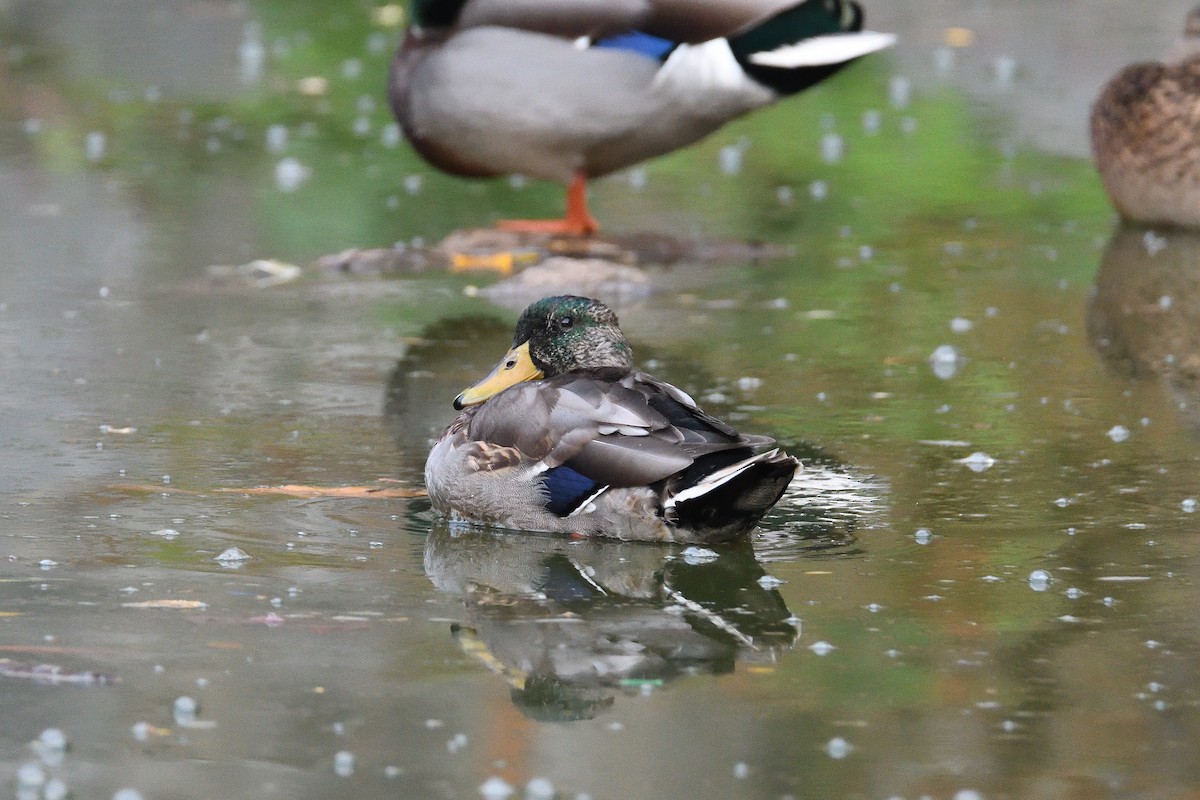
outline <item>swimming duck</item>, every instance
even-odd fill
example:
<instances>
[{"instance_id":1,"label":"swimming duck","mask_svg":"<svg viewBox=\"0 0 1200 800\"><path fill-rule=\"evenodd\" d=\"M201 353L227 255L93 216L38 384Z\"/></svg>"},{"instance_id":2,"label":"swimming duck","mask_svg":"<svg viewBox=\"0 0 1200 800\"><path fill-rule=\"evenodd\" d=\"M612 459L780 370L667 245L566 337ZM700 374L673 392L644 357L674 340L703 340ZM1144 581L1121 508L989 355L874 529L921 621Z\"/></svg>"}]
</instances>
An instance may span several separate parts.
<instances>
[{"instance_id":1,"label":"swimming duck","mask_svg":"<svg viewBox=\"0 0 1200 800\"><path fill-rule=\"evenodd\" d=\"M784 493L800 462L774 447L769 437L742 434L702 410L684 391L633 368L632 352L613 311L596 300L572 295L541 299L527 307L516 324L512 347L488 376L459 395L453 405L462 411L433 447L425 467L427 490L434 509L451 518L518 530L685 543L713 543L731 540L750 531Z\"/></svg>"},{"instance_id":2,"label":"swimming duck","mask_svg":"<svg viewBox=\"0 0 1200 800\"><path fill-rule=\"evenodd\" d=\"M1200 6L1187 15L1183 40L1175 46L1167 63L1140 63L1127 66L1106 84L1091 110L1091 140L1094 160L1112 204L1124 218L1142 224L1200 228L1200 137L1196 134L1200 112Z\"/></svg>"},{"instance_id":3,"label":"swimming duck","mask_svg":"<svg viewBox=\"0 0 1200 800\"><path fill-rule=\"evenodd\" d=\"M388 92L392 110L416 151L437 168L457 175L483 177L517 173L568 184L567 215L561 220L511 221L500 226L523 231L583 235L594 233L598 226L587 210L585 181L694 143L734 118L814 85L857 58L893 44L895 36L862 30L863 14L857 2L839 0L413 0L413 21L391 63Z\"/></svg>"}]
</instances>

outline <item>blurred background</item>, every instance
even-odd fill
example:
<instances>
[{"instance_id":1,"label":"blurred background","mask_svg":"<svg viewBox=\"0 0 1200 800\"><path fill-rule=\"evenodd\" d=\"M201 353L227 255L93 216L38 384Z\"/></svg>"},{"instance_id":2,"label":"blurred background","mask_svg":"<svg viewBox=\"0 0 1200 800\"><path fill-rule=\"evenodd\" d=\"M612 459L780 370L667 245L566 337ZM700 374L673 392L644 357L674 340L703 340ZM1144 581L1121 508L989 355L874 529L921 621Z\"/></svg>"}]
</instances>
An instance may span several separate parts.
<instances>
[{"instance_id":1,"label":"blurred background","mask_svg":"<svg viewBox=\"0 0 1200 800\"><path fill-rule=\"evenodd\" d=\"M508 346L514 312L479 296L498 274L448 272L422 254L453 231L508 217L558 214L562 188L516 178L474 183L434 172L404 144L384 99L387 63L406 22L403 7L368 3L195 0L0 0L0 678L0 790L21 797L200 797L546 797L1179 798L1200 796L1197 588L1197 240L1188 233L1119 227L1088 157L1087 110L1103 83L1126 63L1162 57L1181 32L1186 2L867 2L868 27L898 33L899 44L800 96L727 126L701 144L592 183L591 203L606 232L769 246L771 258L692 258L643 268L651 297L618 308L639 362L744 429L776 436L807 468L750 543L706 553L447 529L418 497L253 495L257 485L380 486L419 494L428 444L454 415L449 402ZM324 257L352 248L400 248L400 267L340 270Z\"/></svg>"}]
</instances>

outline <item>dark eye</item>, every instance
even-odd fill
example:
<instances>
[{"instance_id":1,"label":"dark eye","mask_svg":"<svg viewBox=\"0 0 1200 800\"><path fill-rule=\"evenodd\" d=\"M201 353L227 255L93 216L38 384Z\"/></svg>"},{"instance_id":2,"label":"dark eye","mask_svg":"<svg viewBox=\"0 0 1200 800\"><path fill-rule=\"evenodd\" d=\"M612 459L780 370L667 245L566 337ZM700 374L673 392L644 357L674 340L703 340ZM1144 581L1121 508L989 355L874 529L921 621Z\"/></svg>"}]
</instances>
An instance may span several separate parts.
<instances>
[{"instance_id":1,"label":"dark eye","mask_svg":"<svg viewBox=\"0 0 1200 800\"><path fill-rule=\"evenodd\" d=\"M563 316L557 319L557 323L560 328L564 330L568 330L573 326L574 322L573 318L570 316Z\"/></svg>"}]
</instances>

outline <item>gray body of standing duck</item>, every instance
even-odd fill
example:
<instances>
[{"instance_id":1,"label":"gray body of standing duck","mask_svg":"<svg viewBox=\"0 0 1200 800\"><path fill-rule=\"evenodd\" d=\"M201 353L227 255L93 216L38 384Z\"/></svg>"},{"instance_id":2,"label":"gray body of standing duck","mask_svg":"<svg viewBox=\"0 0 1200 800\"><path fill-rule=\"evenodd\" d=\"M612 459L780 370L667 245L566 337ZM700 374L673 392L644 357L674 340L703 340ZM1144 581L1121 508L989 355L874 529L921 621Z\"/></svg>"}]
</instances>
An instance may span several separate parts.
<instances>
[{"instance_id":1,"label":"gray body of standing duck","mask_svg":"<svg viewBox=\"0 0 1200 800\"><path fill-rule=\"evenodd\" d=\"M586 209L583 182L693 143L733 119L817 83L856 58L893 44L893 35L862 31L862 9L848 0L442 0L416 0L413 23L393 59L389 83L390 104L408 139L423 157L441 170L464 176L494 176L515 173L570 184L567 219L559 223L564 232L591 233L597 228Z\"/></svg>"}]
</instances>

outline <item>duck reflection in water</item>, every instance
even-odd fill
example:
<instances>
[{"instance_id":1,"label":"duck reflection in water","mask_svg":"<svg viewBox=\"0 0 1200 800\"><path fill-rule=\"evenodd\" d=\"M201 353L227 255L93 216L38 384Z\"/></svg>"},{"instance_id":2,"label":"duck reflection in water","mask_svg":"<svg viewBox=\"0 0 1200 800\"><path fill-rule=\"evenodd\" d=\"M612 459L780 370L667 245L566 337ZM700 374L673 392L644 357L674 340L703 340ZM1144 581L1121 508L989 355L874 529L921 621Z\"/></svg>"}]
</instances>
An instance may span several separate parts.
<instances>
[{"instance_id":1,"label":"duck reflection in water","mask_svg":"<svg viewBox=\"0 0 1200 800\"><path fill-rule=\"evenodd\" d=\"M451 628L460 646L511 685L514 705L531 718L562 721L591 718L609 707L620 692L637 693L686 675L730 673L738 663L773 663L794 645L800 626L771 582L759 582L765 574L746 540L717 550L591 541L506 533L437 523L426 541L425 572L438 589L462 596L466 619Z\"/></svg>"},{"instance_id":2,"label":"duck reflection in water","mask_svg":"<svg viewBox=\"0 0 1200 800\"><path fill-rule=\"evenodd\" d=\"M1200 383L1200 233L1178 230L1161 233L1137 226L1122 226L1115 232L1104 253L1096 279L1096 286L1087 310L1087 332L1094 347L1116 368L1133 377L1163 376L1178 388L1194 390Z\"/></svg>"}]
</instances>

